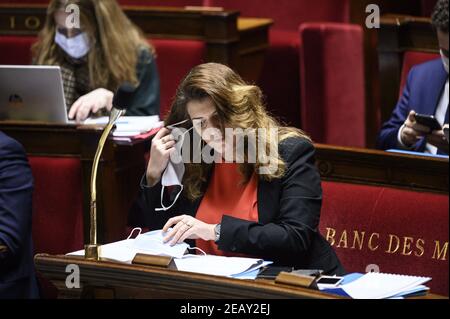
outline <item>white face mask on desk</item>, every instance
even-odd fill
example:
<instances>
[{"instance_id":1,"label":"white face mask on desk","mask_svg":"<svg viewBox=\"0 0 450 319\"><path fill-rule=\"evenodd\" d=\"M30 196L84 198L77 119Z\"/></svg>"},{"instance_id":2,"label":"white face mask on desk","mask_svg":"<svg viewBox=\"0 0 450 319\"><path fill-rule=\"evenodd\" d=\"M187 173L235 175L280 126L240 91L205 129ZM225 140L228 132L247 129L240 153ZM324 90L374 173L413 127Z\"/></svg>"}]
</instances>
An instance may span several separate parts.
<instances>
[{"instance_id":1,"label":"white face mask on desk","mask_svg":"<svg viewBox=\"0 0 450 319\"><path fill-rule=\"evenodd\" d=\"M84 57L89 51L90 47L87 35L85 32L83 32L73 37L69 38L64 35L58 31L56 31L55 36L55 43L71 57L77 59Z\"/></svg>"},{"instance_id":2,"label":"white face mask on desk","mask_svg":"<svg viewBox=\"0 0 450 319\"><path fill-rule=\"evenodd\" d=\"M443 52L442 51L441 49L440 52L440 53L444 67L444 69L445 69L448 74L449 72L449 58L445 56Z\"/></svg>"},{"instance_id":3,"label":"white face mask on desk","mask_svg":"<svg viewBox=\"0 0 450 319\"><path fill-rule=\"evenodd\" d=\"M164 243L163 239L166 234L159 230L147 232L142 234L140 228L134 228L130 235L133 234L134 230L139 230L139 234L136 238L132 240L131 248L143 252L154 255L162 255L169 256L175 258L182 258L186 253L188 249L196 249L202 252L203 256L207 254L197 247L191 247L185 242L170 246L169 243ZM171 227L168 231L169 232L173 230Z\"/></svg>"}]
</instances>

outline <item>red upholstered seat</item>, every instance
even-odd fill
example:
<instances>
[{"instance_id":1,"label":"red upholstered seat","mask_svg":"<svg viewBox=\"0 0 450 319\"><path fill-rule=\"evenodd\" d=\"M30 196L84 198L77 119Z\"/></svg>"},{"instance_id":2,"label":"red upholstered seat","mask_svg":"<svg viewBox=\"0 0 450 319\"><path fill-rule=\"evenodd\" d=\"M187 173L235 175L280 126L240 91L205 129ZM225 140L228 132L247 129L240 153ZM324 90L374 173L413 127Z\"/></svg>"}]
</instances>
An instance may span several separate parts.
<instances>
[{"instance_id":1,"label":"red upholstered seat","mask_svg":"<svg viewBox=\"0 0 450 319\"><path fill-rule=\"evenodd\" d=\"M349 22L349 0L320 0L316 1L304 0L267 0L263 1L255 0L204 0L204 5L217 6L232 10L239 10L242 17L259 17L270 18L274 20L274 24L271 28L269 40L270 44L261 77L258 83L267 97L267 103L269 111L290 125L301 127L300 105L301 101L298 89L300 85L299 64L298 55L300 43L298 36L298 28L300 24L313 21L342 22Z\"/></svg>"},{"instance_id":2,"label":"red upholstered seat","mask_svg":"<svg viewBox=\"0 0 450 319\"><path fill-rule=\"evenodd\" d=\"M35 253L63 254L83 248L83 223L81 169L81 163L79 158L69 158L37 157L31 156L29 159L34 179L33 210L33 234Z\"/></svg>"},{"instance_id":3,"label":"red upholstered seat","mask_svg":"<svg viewBox=\"0 0 450 319\"><path fill-rule=\"evenodd\" d=\"M206 52L204 42L192 40L178 40L154 39L150 41L155 47L157 54L157 63L159 71L161 90L161 106L160 111L161 117L164 117L170 109L173 97L180 82L193 66L203 63Z\"/></svg>"},{"instance_id":4,"label":"red upholstered seat","mask_svg":"<svg viewBox=\"0 0 450 319\"><path fill-rule=\"evenodd\" d=\"M30 49L33 43L36 41L36 37L32 36L0 36L0 64L21 65L26 65L32 62L31 50Z\"/></svg>"},{"instance_id":5,"label":"red upholstered seat","mask_svg":"<svg viewBox=\"0 0 450 319\"><path fill-rule=\"evenodd\" d=\"M347 272L365 272L367 267L372 268L378 266L380 272L427 276L434 278L429 284L434 293L449 295L448 259L449 217L449 195L443 195L381 187L332 182L323 182L323 203L320 226L320 230L336 251Z\"/></svg>"},{"instance_id":6,"label":"red upholstered seat","mask_svg":"<svg viewBox=\"0 0 450 319\"><path fill-rule=\"evenodd\" d=\"M406 83L408 75L413 66L432 60L440 57L440 55L438 54L422 52L408 51L404 53L402 69L401 77L400 90L399 94L401 95L403 91L404 86Z\"/></svg>"},{"instance_id":7,"label":"red upholstered seat","mask_svg":"<svg viewBox=\"0 0 450 319\"><path fill-rule=\"evenodd\" d=\"M316 21L321 21L340 22L349 20L349 0L343 0L338 1L334 0L318 0L314 1L308 0L266 0L262 1L258 0L204 0L204 6L217 6L232 10L239 10L242 17L263 17L273 19L275 23L273 27L274 30L296 31L300 23Z\"/></svg>"},{"instance_id":8,"label":"red upholstered seat","mask_svg":"<svg viewBox=\"0 0 450 319\"><path fill-rule=\"evenodd\" d=\"M312 138L315 142L345 146L365 147L365 92L363 46L363 32L360 26L356 25L331 23L307 23L300 26L300 40L302 44L300 48L300 80L302 127Z\"/></svg>"}]
</instances>

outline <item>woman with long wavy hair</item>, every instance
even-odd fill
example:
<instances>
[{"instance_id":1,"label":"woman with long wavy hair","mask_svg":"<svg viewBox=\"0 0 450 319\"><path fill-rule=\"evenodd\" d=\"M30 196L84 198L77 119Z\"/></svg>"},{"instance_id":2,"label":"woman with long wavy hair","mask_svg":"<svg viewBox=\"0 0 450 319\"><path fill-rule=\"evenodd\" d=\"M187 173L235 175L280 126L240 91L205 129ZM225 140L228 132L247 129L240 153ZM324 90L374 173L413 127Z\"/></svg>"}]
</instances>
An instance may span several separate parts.
<instances>
[{"instance_id":1,"label":"woman with long wavy hair","mask_svg":"<svg viewBox=\"0 0 450 319\"><path fill-rule=\"evenodd\" d=\"M262 101L262 92L258 87L245 83L233 70L221 64L207 63L193 68L179 86L170 113L165 121L165 126L153 137L149 163L141 184L142 190L129 215L129 226L164 230L166 242L172 245L188 240L195 240L195 246L210 254L230 256L253 256L273 261L277 264L299 268L320 269L329 274L343 274L343 268L331 247L318 231L322 197L320 177L314 164L314 148L310 139L300 130L282 126L267 113Z\"/></svg>"},{"instance_id":2,"label":"woman with long wavy hair","mask_svg":"<svg viewBox=\"0 0 450 319\"><path fill-rule=\"evenodd\" d=\"M80 121L97 112L104 113L111 109L113 94L124 82L132 83L136 87L132 104L128 106L127 115L159 115L159 77L155 61L154 50L137 27L124 14L116 0L52 0L48 6L46 22L39 35L37 43L32 47L34 64L45 65L57 65L61 67L65 97L69 118ZM78 20L80 25L75 25ZM79 14L79 20L75 15Z\"/></svg>"}]
</instances>

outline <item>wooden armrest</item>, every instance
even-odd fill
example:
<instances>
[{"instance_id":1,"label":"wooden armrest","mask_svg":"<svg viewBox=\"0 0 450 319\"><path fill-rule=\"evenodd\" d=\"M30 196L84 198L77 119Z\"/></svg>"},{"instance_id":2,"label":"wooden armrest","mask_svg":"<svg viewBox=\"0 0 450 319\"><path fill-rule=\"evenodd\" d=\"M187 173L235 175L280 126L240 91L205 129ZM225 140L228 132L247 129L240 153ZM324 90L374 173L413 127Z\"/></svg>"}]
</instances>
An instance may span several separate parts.
<instances>
[{"instance_id":1,"label":"wooden armrest","mask_svg":"<svg viewBox=\"0 0 450 319\"><path fill-rule=\"evenodd\" d=\"M7 246L1 245L0 246L0 253L4 253L8 251L8 250Z\"/></svg>"}]
</instances>

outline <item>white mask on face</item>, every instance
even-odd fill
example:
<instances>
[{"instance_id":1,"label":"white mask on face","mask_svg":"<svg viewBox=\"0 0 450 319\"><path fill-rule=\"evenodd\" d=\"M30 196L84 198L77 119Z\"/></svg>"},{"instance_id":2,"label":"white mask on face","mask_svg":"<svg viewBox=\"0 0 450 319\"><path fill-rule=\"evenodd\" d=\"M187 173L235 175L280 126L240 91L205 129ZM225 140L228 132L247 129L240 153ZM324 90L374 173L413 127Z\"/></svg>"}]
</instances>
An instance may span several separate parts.
<instances>
[{"instance_id":1,"label":"white mask on face","mask_svg":"<svg viewBox=\"0 0 450 319\"><path fill-rule=\"evenodd\" d=\"M449 58L445 56L443 52L441 51L443 50L440 50L440 54L443 62L444 68L445 69L448 74L449 72Z\"/></svg>"},{"instance_id":2,"label":"white mask on face","mask_svg":"<svg viewBox=\"0 0 450 319\"><path fill-rule=\"evenodd\" d=\"M74 37L70 38L67 37L58 31L56 31L55 36L55 43L71 57L77 59L84 57L89 51L90 47L87 35L85 32L79 34Z\"/></svg>"},{"instance_id":3,"label":"white mask on face","mask_svg":"<svg viewBox=\"0 0 450 319\"><path fill-rule=\"evenodd\" d=\"M183 190L183 186L182 181L184 175L185 169L181 153L181 149L183 144L185 135L192 129L182 131L182 130L173 127L172 131L172 135L174 135L175 140L179 140L175 145L175 152L171 156L169 160L168 164L162 176L161 181L162 186L161 193L161 208L156 208L155 211L166 211L170 209L176 202L181 194ZM173 203L168 207L164 206L163 200L164 194L164 189L168 186L180 186L180 189L174 199Z\"/></svg>"}]
</instances>

